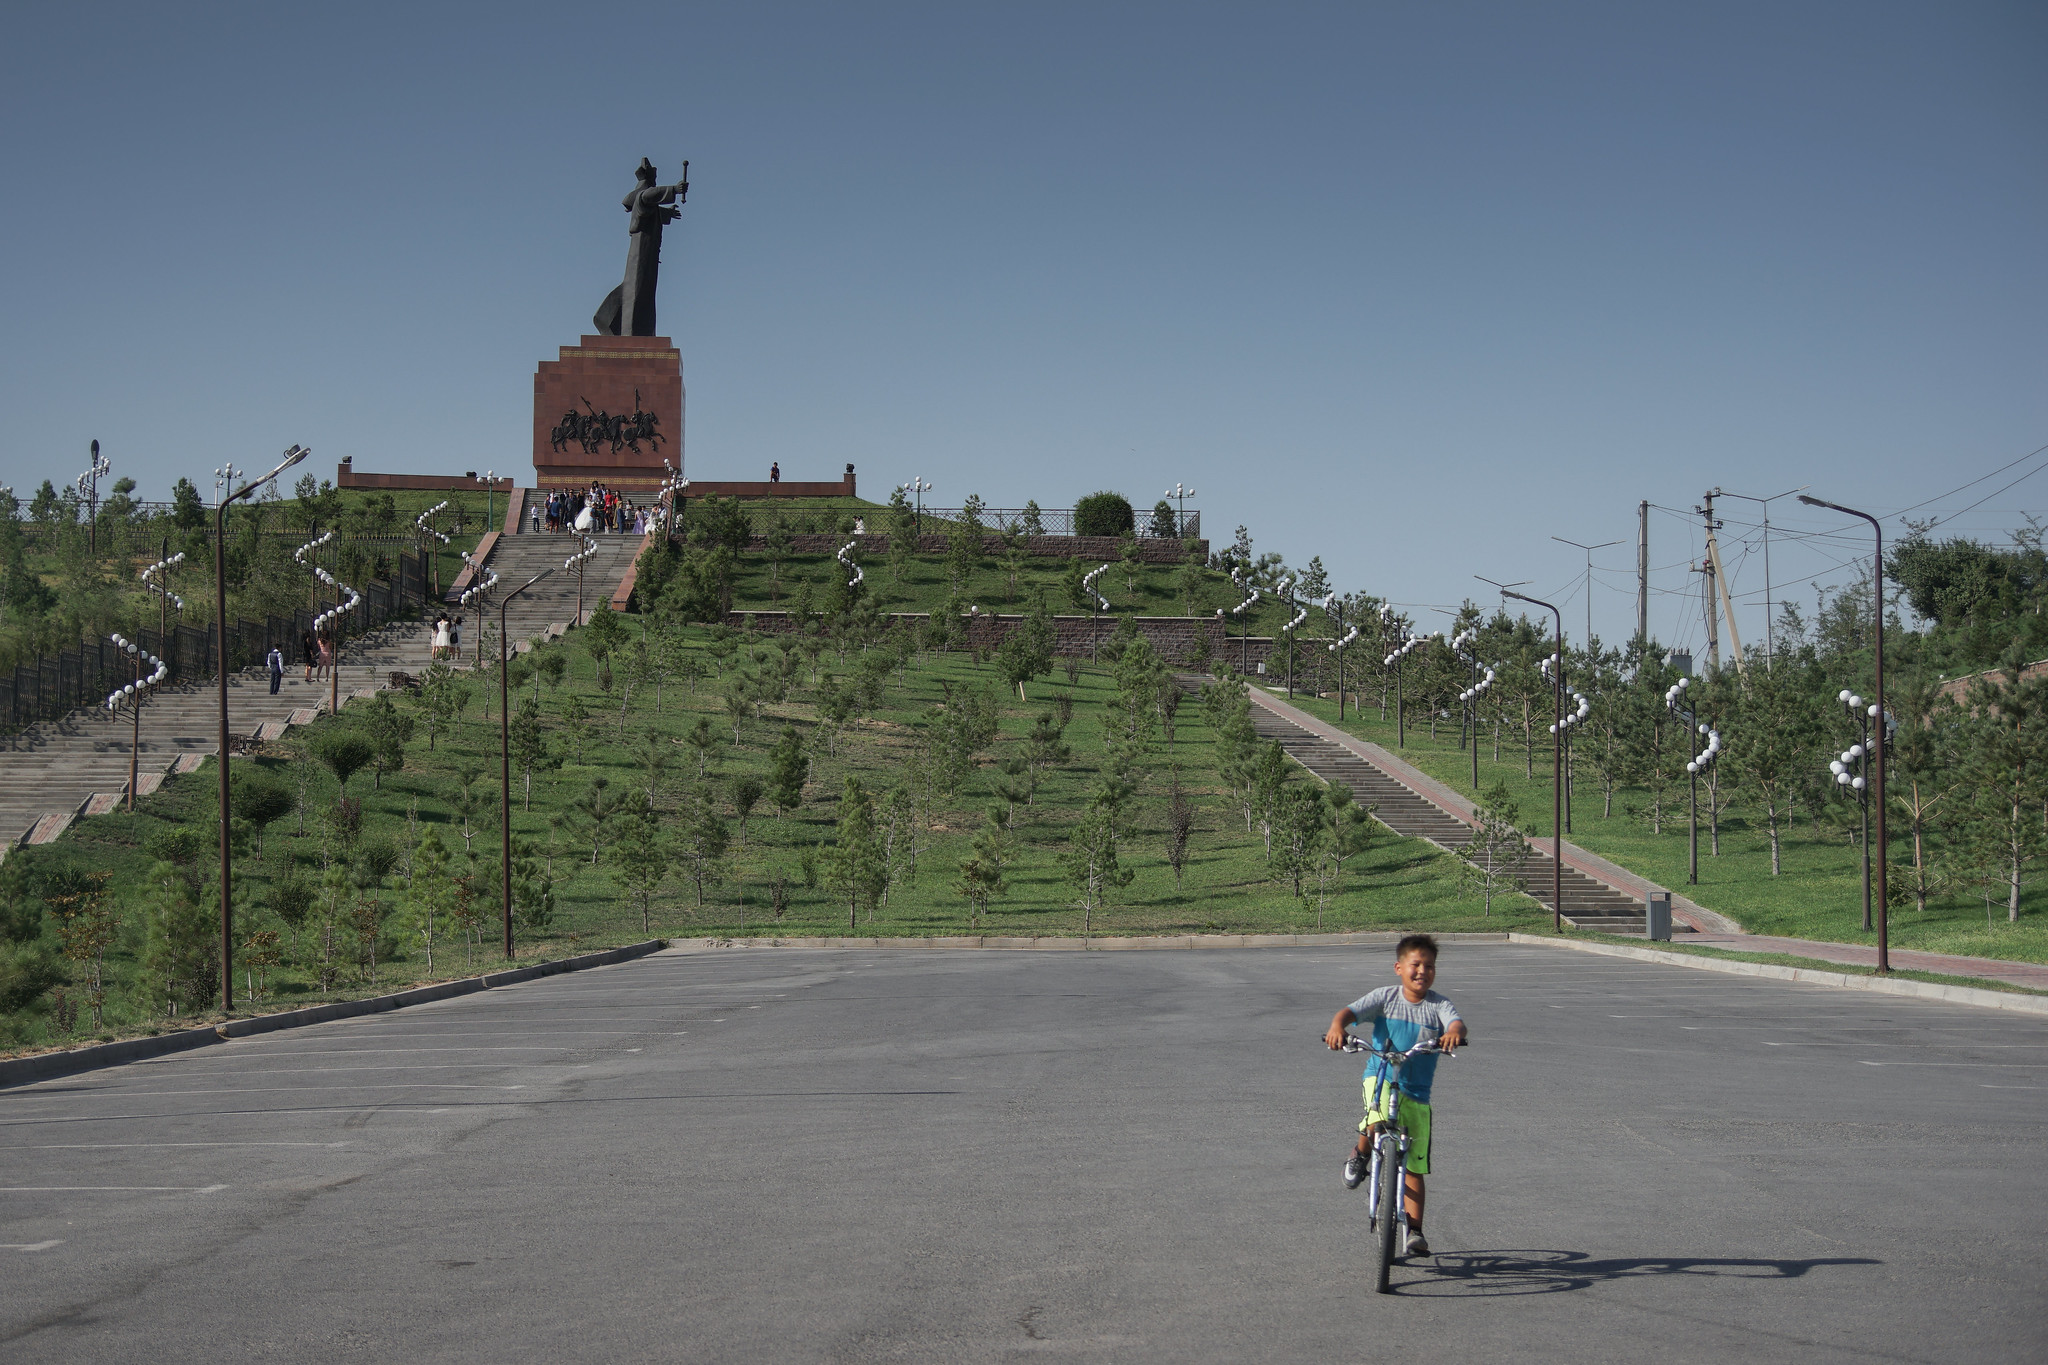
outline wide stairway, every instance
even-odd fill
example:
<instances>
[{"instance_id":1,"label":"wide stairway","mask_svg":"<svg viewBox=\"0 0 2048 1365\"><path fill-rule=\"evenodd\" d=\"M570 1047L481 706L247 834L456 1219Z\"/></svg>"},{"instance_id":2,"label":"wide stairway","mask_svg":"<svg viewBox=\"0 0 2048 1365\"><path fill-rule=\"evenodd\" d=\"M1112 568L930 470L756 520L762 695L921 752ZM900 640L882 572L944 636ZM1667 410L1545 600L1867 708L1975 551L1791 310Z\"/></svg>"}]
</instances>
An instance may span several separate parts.
<instances>
[{"instance_id":1,"label":"wide stairway","mask_svg":"<svg viewBox=\"0 0 2048 1365\"><path fill-rule=\"evenodd\" d=\"M58 721L39 723L0 743L0 848L19 840L46 843L89 806L94 814L113 807L127 791L134 724L129 710L112 717L103 709L78 710ZM148 795L176 768L187 771L218 748L219 690L211 679L160 689L141 709L139 746L135 746L138 795ZM267 674L261 667L240 670L228 679L230 740L274 739L289 726L326 712L335 688L329 681L304 682L302 664L288 667L279 694L270 695ZM425 628L417 623L393 623L344 644L338 687L342 701L385 685L392 670L417 671L425 667L428 650Z\"/></svg>"},{"instance_id":2,"label":"wide stairway","mask_svg":"<svg viewBox=\"0 0 2048 1365\"><path fill-rule=\"evenodd\" d=\"M1254 705L1250 714L1256 732L1279 743L1288 755L1324 781L1348 787L1361 804L1376 807L1375 816L1398 835L1423 838L1453 853L1472 838L1473 828L1407 787L1395 777L1339 745L1314 734L1285 717ZM1640 936L1646 932L1646 912L1640 899L1607 886L1567 865L1562 874L1562 913L1575 927L1607 933ZM1553 899L1553 862L1546 842L1531 841L1528 854L1509 870L1523 891L1549 910Z\"/></svg>"},{"instance_id":3,"label":"wide stairway","mask_svg":"<svg viewBox=\"0 0 2048 1365\"><path fill-rule=\"evenodd\" d=\"M564 561L579 551L582 538L572 533L532 532L530 521L521 521L519 534L500 537L486 565L499 575L498 591L487 606L490 621L496 624L499 599L545 569L553 573L508 605L506 617L507 634L514 643L545 634L550 626L571 626L578 620L578 572L563 569ZM637 555L643 538L629 534L593 535L599 550L582 565L581 606L586 618L601 600L608 600ZM527 490L528 506L542 495L533 490ZM465 640L474 638L473 630L465 630Z\"/></svg>"}]
</instances>

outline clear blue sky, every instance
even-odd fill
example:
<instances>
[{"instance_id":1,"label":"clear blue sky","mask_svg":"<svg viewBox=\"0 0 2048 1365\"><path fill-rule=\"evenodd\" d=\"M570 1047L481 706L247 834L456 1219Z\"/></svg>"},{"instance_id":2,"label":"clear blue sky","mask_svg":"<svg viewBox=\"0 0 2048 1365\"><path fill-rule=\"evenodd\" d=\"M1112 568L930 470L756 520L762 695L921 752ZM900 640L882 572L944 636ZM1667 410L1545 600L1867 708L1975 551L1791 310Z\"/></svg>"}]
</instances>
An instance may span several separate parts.
<instances>
[{"instance_id":1,"label":"clear blue sky","mask_svg":"<svg viewBox=\"0 0 2048 1365\"><path fill-rule=\"evenodd\" d=\"M150 497L227 459L254 467L293 441L370 469L526 468L533 365L579 336L624 261L622 195L642 154L669 176L689 157L693 195L666 248L660 311L686 358L689 470L698 477L827 476L851 459L871 497L922 473L941 502L1059 505L1104 485L1147 505L1177 479L1195 485L1213 538L1247 522L1260 549L1324 559L1341 585L1424 605L1484 592L1474 572L1564 595L1580 633L1579 553L1548 538L1630 542L1599 554L1595 629L1628 629L1637 500L1688 510L1709 485L1761 495L1808 483L1823 497L1893 513L2048 444L2048 11L2037 4L1386 4L1215 6L1172 4L10 6L0 229L0 482L73 477L93 436ZM1653 518L1654 631L1698 638L1685 522ZM1806 602L1854 541L1775 544L1773 574ZM2048 503L2047 475L1957 517L1950 528L1991 536ZM1746 633L1762 625L1760 557L1730 546ZM1772 516L1794 532L1837 527L1784 500ZM2001 478L1923 510L1957 512Z\"/></svg>"}]
</instances>

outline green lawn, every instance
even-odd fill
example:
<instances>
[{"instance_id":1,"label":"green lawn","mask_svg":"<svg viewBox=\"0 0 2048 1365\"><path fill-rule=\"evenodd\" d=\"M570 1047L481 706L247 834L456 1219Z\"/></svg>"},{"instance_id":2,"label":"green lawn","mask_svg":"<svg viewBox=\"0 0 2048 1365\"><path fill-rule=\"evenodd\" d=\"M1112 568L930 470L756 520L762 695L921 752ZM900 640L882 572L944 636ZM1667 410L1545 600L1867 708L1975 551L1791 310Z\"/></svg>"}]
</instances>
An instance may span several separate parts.
<instances>
[{"instance_id":1,"label":"green lawn","mask_svg":"<svg viewBox=\"0 0 2048 1365\"><path fill-rule=\"evenodd\" d=\"M1836 942L1874 944L1876 935L1861 930L1860 853L1843 839L1798 818L1782 834L1782 874L1771 876L1767 837L1749 809L1739 803L1721 815L1718 853L1704 813L1699 824L1699 884L1689 885L1685 787L1679 786L1661 834L1627 811L1648 805L1645 792L1618 790L1611 815L1603 815L1603 796L1592 778L1583 774L1575 781L1569 840L1740 922L1748 932ZM2023 900L2020 921L2008 923L2003 902L1994 903L1988 923L1982 898L1955 897L1930 904L1924 915L1908 903L1892 907L1889 943L1898 948L2031 962L2048 962L2048 891L2034 889ZM1553 803L1547 716L1536 729L1532 777L1520 732L1503 729L1496 763L1490 729L1482 729L1480 787L1503 782L1520 809L1522 829L1532 836L1549 837ZM1463 793L1472 792L1470 751L1459 750L1456 722L1441 722L1437 739L1430 739L1427 719L1410 710L1403 758ZM1396 726L1390 710L1384 721L1374 703L1360 717L1347 710L1343 729L1395 750ZM1295 704L1327 721L1336 721L1336 702L1297 694ZM1911 854L1904 842L1894 839L1893 868Z\"/></svg>"},{"instance_id":2,"label":"green lawn","mask_svg":"<svg viewBox=\"0 0 2048 1365\"><path fill-rule=\"evenodd\" d=\"M957 868L997 800L989 782L1056 693L1072 697L1071 762L1049 771L1030 806L1017 807L1008 895L995 900L972 932L1023 936L1081 934L1085 917L1057 859L1103 758L1104 702L1113 692L1105 672L1082 666L1071 683L1061 669L1031 685L1028 705L1004 690L993 669L958 653L915 659L886 687L881 707L826 739L810 671L799 656L794 689L733 732L723 698L737 666L762 675L781 655L772 638L740 635L740 659L719 679L708 632L689 631L690 653L712 676L637 690L622 711L618 691L605 695L580 631L559 647L570 665L562 687L538 691L563 767L535 777L531 812L520 806L520 774L514 773L513 835L551 852L558 904L550 926L519 928L520 957L556 956L650 936L847 934L849 909L803 871L832 838L839 796L849 775L879 795L901 780L929 707L964 688L989 688L1000 702L1000 734L957 790L936 797L913 880L906 872L854 933L947 936L970 931ZM1455 889L1450 858L1428 844L1386 833L1319 897L1269 879L1263 844L1221 785L1198 704L1181 707L1174 742L1153 741L1120 855L1136 877L1086 927L1096 934L1347 931L1364 929L1507 930L1547 924L1530 901L1496 899L1491 917ZM704 716L719 735L703 775L728 817L733 778L769 773L769 752L786 721L798 728L814 758L803 805L779 820L765 800L737 835L728 873L703 896L678 878L664 884L646 924L613 882L609 852L592 865L592 841L568 808L601 775L620 788L646 785L637 757L652 736L673 763L655 790L666 827L686 790L698 782L696 751L679 741ZM55 844L12 854L15 895L31 895L35 873L66 864L110 872L123 927L110 956L106 1033L166 1026L136 986L144 947L142 886L153 859L144 846L168 828L210 829L211 769L173 781L138 810L81 820ZM498 722L477 697L430 751L423 730L407 748L405 767L376 786L367 769L349 784L364 806L362 842L412 840L407 818L438 829L460 868L468 850L494 864ZM262 928L280 933L288 962L273 974L264 1008L315 1001L316 917L294 927L273 913L270 897L288 862L317 882L321 861L342 851L326 817L339 792L331 774L311 777L302 813L281 818L242 861L241 935ZM430 972L419 944L391 917L374 987L360 963L348 969L334 995L361 995L498 964L496 920L483 926L477 948L445 941ZM1178 886L1164 856L1163 813L1173 765L1198 808L1189 862ZM354 726L361 702L243 761L297 788L295 753L329 728ZM465 839L454 811L457 772L479 769L478 790L492 797ZM48 1016L31 1009L3 1020L16 1045L53 1041ZM395 875L373 888L389 916L406 894ZM826 650L819 668L845 677L859 661ZM779 916L771 907L770 884L780 876L786 896ZM579 726L567 723L572 698L590 714Z\"/></svg>"}]
</instances>

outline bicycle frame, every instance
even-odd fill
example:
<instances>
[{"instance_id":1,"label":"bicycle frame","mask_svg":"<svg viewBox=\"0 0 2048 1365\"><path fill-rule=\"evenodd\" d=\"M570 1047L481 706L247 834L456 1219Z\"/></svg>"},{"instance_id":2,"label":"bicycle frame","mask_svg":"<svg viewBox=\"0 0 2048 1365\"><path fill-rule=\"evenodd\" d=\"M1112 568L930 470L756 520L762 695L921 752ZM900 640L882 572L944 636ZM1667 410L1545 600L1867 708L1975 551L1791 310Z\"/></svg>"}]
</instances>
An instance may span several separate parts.
<instances>
[{"instance_id":1,"label":"bicycle frame","mask_svg":"<svg viewBox=\"0 0 2048 1365\"><path fill-rule=\"evenodd\" d=\"M1375 1048L1366 1040L1354 1037L1346 1040L1343 1051L1371 1053L1386 1065L1386 1073L1381 1079L1385 1095L1386 1119L1380 1130L1382 1134L1393 1138L1395 1154L1400 1163L1395 1208L1390 1213L1403 1240L1410 1225L1406 1209L1407 1158L1414 1141L1400 1120L1402 1096L1399 1082L1404 1063L1418 1055L1443 1051L1434 1040L1423 1042L1407 1052ZM1376 1226L1381 1213L1378 1206L1384 1146L1377 1138L1371 1143L1367 1177L1369 1226Z\"/></svg>"}]
</instances>

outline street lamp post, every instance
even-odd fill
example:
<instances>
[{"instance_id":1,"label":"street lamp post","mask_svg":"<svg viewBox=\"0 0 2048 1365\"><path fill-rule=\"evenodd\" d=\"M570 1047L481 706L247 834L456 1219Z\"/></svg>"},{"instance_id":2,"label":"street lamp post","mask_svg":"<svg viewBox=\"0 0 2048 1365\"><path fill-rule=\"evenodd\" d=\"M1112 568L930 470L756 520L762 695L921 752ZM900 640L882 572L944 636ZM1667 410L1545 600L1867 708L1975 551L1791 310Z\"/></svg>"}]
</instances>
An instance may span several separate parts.
<instances>
[{"instance_id":1,"label":"street lamp post","mask_svg":"<svg viewBox=\"0 0 2048 1365\"><path fill-rule=\"evenodd\" d=\"M1767 497L1726 493L1720 495L1741 500L1758 501L1762 507L1762 530L1765 588L1765 626L1764 645L1766 668L1770 667L1774 657L1772 609L1772 593L1768 509L1769 502L1801 492L1811 485L1802 485L1795 489Z\"/></svg>"},{"instance_id":2,"label":"street lamp post","mask_svg":"<svg viewBox=\"0 0 2048 1365\"><path fill-rule=\"evenodd\" d=\"M1184 538L1188 535L1185 508L1185 499L1196 495L1197 490L1191 487L1184 487L1178 480L1175 485L1164 492L1164 496L1176 500L1180 506L1176 526L1177 536Z\"/></svg>"},{"instance_id":3,"label":"street lamp post","mask_svg":"<svg viewBox=\"0 0 2048 1365\"><path fill-rule=\"evenodd\" d=\"M1231 614L1241 616L1259 600L1262 591L1243 576L1241 567L1233 566L1231 570L1232 581L1247 594L1246 599L1231 610ZM1243 621L1240 627L1240 659L1239 673L1242 677L1248 668L1248 641L1249 621Z\"/></svg>"},{"instance_id":4,"label":"street lamp post","mask_svg":"<svg viewBox=\"0 0 2048 1365\"><path fill-rule=\"evenodd\" d=\"M495 528L494 500L495 488L495 470L488 470L482 475L476 477L476 482L485 486L487 490L487 514L485 526L486 532Z\"/></svg>"},{"instance_id":5,"label":"street lamp post","mask_svg":"<svg viewBox=\"0 0 2048 1365\"><path fill-rule=\"evenodd\" d=\"M91 461L88 471L80 476L76 486L87 499L89 552L96 554L97 500L97 483L100 476L111 472L111 463L101 455L100 441L93 439L90 444Z\"/></svg>"},{"instance_id":6,"label":"street lamp post","mask_svg":"<svg viewBox=\"0 0 2048 1365\"><path fill-rule=\"evenodd\" d=\"M1877 973L1889 974L1888 948L1887 855L1885 784L1886 755L1884 673L1884 574L1881 523L1869 514L1801 493L1798 500L1803 504L1826 508L1861 519L1871 524L1875 537L1873 568L1874 614L1874 674L1875 696L1870 703L1871 714L1880 721L1872 730L1876 816L1875 900L1878 941Z\"/></svg>"},{"instance_id":7,"label":"street lamp post","mask_svg":"<svg viewBox=\"0 0 2048 1365\"><path fill-rule=\"evenodd\" d=\"M1698 881L1697 786L1699 775L1712 766L1722 750L1722 737L1719 731L1701 720L1682 704L1693 679L1682 677L1667 690L1665 700L1666 708L1686 722L1689 739L1689 757L1686 769L1689 783L1689 860L1688 883L1696 885ZM1698 741L1702 735L1706 738L1706 747L1701 751Z\"/></svg>"},{"instance_id":8,"label":"street lamp post","mask_svg":"<svg viewBox=\"0 0 2048 1365\"><path fill-rule=\"evenodd\" d=\"M1558 536L1552 535L1552 540L1582 549L1585 553L1585 588L1587 625L1585 639L1589 651L1592 639L1591 606L1591 554L1598 549L1611 547L1624 542L1620 540L1593 545L1587 545Z\"/></svg>"},{"instance_id":9,"label":"street lamp post","mask_svg":"<svg viewBox=\"0 0 2048 1365\"><path fill-rule=\"evenodd\" d=\"M144 701L168 676L168 665L161 659L119 634L113 634L108 639L131 658L132 681L109 694L105 704L110 713L118 713L119 705L130 704L132 721L131 760L128 787L128 811L132 814L135 806L139 745L139 716ZM144 663L153 667L146 679L142 671Z\"/></svg>"},{"instance_id":10,"label":"street lamp post","mask_svg":"<svg viewBox=\"0 0 2048 1365\"><path fill-rule=\"evenodd\" d=\"M933 489L934 485L918 476L914 476L913 480L901 486L904 490L913 492L915 502L916 534L921 537L922 533L922 493Z\"/></svg>"},{"instance_id":11,"label":"street lamp post","mask_svg":"<svg viewBox=\"0 0 2048 1365\"><path fill-rule=\"evenodd\" d=\"M1560 666L1553 681L1555 722L1553 730L1553 928L1559 932L1562 928L1562 858L1561 854L1563 805L1562 767L1563 707L1563 671ZM1556 620L1557 653L1561 660L1563 646L1561 612L1552 604L1503 588L1502 595L1552 611Z\"/></svg>"},{"instance_id":12,"label":"street lamp post","mask_svg":"<svg viewBox=\"0 0 2048 1365\"><path fill-rule=\"evenodd\" d=\"M1344 718L1345 698L1344 650L1358 637L1359 628L1353 624L1347 631L1344 620L1344 602L1334 590L1321 603L1323 610L1331 616L1336 634L1328 649L1336 658L1337 678L1338 722Z\"/></svg>"},{"instance_id":13,"label":"street lamp post","mask_svg":"<svg viewBox=\"0 0 2048 1365\"><path fill-rule=\"evenodd\" d=\"M514 956L510 870L511 858L509 766L509 679L507 637L507 611L510 602L553 572L551 568L544 570L501 599L499 644L500 649L501 777L501 880L503 923L503 946L506 959L510 961Z\"/></svg>"},{"instance_id":14,"label":"street lamp post","mask_svg":"<svg viewBox=\"0 0 2048 1365\"><path fill-rule=\"evenodd\" d=\"M226 626L224 515L229 505L242 499L310 455L310 450L295 444L285 452L285 458L268 476L245 484L222 497L216 507L214 535L216 665L218 678L218 779L220 937L221 959L221 1005L224 1016L232 1011L233 926L231 896L228 656ZM232 465L216 472L224 489L232 482Z\"/></svg>"},{"instance_id":15,"label":"street lamp post","mask_svg":"<svg viewBox=\"0 0 2048 1365\"><path fill-rule=\"evenodd\" d=\"M577 576L577 603L576 624L579 629L585 624L583 614L584 566L587 560L593 556L598 548L595 540L586 534L582 535L583 547L564 561L564 570L574 569Z\"/></svg>"}]
</instances>

